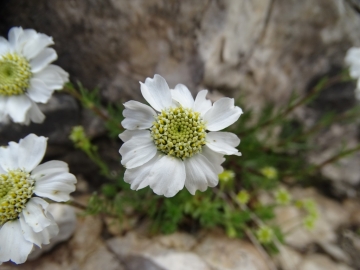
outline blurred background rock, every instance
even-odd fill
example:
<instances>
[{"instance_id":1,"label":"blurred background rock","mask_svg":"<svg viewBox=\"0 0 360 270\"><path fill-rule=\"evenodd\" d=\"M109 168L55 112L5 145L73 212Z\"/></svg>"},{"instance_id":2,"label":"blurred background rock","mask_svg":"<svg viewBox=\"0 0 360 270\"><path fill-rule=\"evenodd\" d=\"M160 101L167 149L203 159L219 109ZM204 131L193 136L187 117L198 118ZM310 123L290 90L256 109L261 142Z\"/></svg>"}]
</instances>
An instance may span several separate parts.
<instances>
[{"instance_id":1,"label":"blurred background rock","mask_svg":"<svg viewBox=\"0 0 360 270\"><path fill-rule=\"evenodd\" d=\"M35 29L54 37L55 48L59 56L57 63L70 73L72 83L79 81L88 89L99 88L104 103L121 103L130 99L142 100L139 89L139 82L158 73L165 77L172 88L178 83L186 84L194 93L202 89L210 89L214 98L222 94L235 97L245 95L247 107L258 112L266 100L280 105L286 103L292 92L305 94L321 76L334 74L344 68L343 60L346 52L351 46L360 46L360 0L207 0L193 1L161 0L133 1L115 0L35 0L30 2L25 0L1 0L0 5L0 34L5 37L12 26ZM68 135L72 126L82 124L91 138L101 137L104 131L101 121L88 112L82 110L71 96L54 95L51 102L41 107L47 117L44 125L33 124L29 127L0 124L0 144L5 144L10 140L17 140L32 131L49 137L50 145L48 155L56 156L72 150ZM311 105L296 111L297 116L309 125L317 121L319 115L329 110L341 112L355 104L353 89L356 83L341 83L323 91ZM360 156L344 162L343 170L337 168L327 169L323 172L337 184L342 194L354 194L349 185L358 185L360 181ZM333 153L334 141L345 136L346 140L357 141L359 137L359 128L355 126L334 127L318 140L324 151L314 153L311 158L320 162Z\"/></svg>"}]
</instances>

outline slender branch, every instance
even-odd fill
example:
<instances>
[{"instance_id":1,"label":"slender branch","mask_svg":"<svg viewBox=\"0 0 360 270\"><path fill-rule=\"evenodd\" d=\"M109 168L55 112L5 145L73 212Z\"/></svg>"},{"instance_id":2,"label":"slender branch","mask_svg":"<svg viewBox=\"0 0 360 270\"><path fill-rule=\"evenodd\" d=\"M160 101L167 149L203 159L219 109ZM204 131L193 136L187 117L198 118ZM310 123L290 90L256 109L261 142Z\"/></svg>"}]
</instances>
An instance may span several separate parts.
<instances>
[{"instance_id":1,"label":"slender branch","mask_svg":"<svg viewBox=\"0 0 360 270\"><path fill-rule=\"evenodd\" d=\"M340 154L337 154L312 168L310 171L311 172L317 171L321 169L325 166L338 160L346 156L354 153L358 151L360 151L360 144L355 147L339 153Z\"/></svg>"},{"instance_id":2,"label":"slender branch","mask_svg":"<svg viewBox=\"0 0 360 270\"><path fill-rule=\"evenodd\" d=\"M95 113L101 118L106 121L110 121L111 119L104 113L98 108L96 106L92 105L88 105L85 107L87 107ZM82 97L75 89L68 87L64 87L64 90L68 92L71 95L77 99L82 103L84 104Z\"/></svg>"},{"instance_id":3,"label":"slender branch","mask_svg":"<svg viewBox=\"0 0 360 270\"><path fill-rule=\"evenodd\" d=\"M68 200L70 201L66 202L66 204L72 206L81 210L85 211L87 210L87 206L80 203L74 200Z\"/></svg>"},{"instance_id":4,"label":"slender branch","mask_svg":"<svg viewBox=\"0 0 360 270\"><path fill-rule=\"evenodd\" d=\"M321 122L312 127L304 133L299 135L296 135L285 140L285 139L279 142L277 146L278 147L280 147L285 145L289 142L296 142L302 139L303 138L305 138L314 133L327 126L329 126L325 123ZM358 117L358 114L354 114L354 112L351 112L347 111L339 115L332 119L331 123L343 121L351 119L355 117Z\"/></svg>"},{"instance_id":5,"label":"slender branch","mask_svg":"<svg viewBox=\"0 0 360 270\"><path fill-rule=\"evenodd\" d=\"M272 118L264 122L257 126L255 126L237 135L242 136L243 136L249 133L251 133L261 127L265 127L272 124L278 120L278 119L283 118L291 112L300 106L306 103L314 97L319 91L332 85L342 80L343 79L343 75L341 74L339 75L334 77L326 81L324 85L318 85L313 88L307 95L294 104L290 106L284 111L278 114Z\"/></svg>"},{"instance_id":6,"label":"slender branch","mask_svg":"<svg viewBox=\"0 0 360 270\"><path fill-rule=\"evenodd\" d=\"M64 204L66 204L79 209L84 211L88 210L88 207L85 205L74 200L69 200L69 201ZM105 212L101 212L98 214L104 215L109 217L118 219L119 217L113 214Z\"/></svg>"}]
</instances>

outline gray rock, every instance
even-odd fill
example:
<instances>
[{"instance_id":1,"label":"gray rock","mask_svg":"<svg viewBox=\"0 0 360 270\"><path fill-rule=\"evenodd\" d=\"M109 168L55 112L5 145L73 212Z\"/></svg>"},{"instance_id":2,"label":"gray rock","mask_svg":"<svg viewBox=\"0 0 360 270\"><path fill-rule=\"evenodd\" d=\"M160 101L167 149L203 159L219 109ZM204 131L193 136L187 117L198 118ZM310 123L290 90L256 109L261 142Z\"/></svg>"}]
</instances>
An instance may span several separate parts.
<instances>
[{"instance_id":1,"label":"gray rock","mask_svg":"<svg viewBox=\"0 0 360 270\"><path fill-rule=\"evenodd\" d=\"M183 246L183 240L181 236L185 234L175 234L170 241L169 236L164 236L164 240L162 236L152 239L141 237L133 233L129 233L123 237L118 237L108 240L107 244L110 250L116 254L125 265L127 269L132 270L140 269L149 270L176 270L189 269L210 270L206 263L196 254L189 252L184 252L174 248L169 247L169 243L174 247ZM184 239L190 239L192 240L188 234Z\"/></svg>"},{"instance_id":2,"label":"gray rock","mask_svg":"<svg viewBox=\"0 0 360 270\"><path fill-rule=\"evenodd\" d=\"M59 56L58 64L69 72L74 80L79 80L89 88L99 86L104 97L111 102L119 102L140 96L138 81L159 72L166 78L172 87L178 83L184 83L192 89L203 86L229 91L233 96L241 86L247 94L250 106L258 105L267 99L280 103L284 103L292 90L304 92L308 84L314 77L327 72L334 66L343 66L344 52L353 45L360 45L360 18L354 4L358 1L334 0L279 1L267 0L196 1L169 2L165 0L135 1L122 1L114 0L72 1L70 4L60 0L51 1L41 0L30 6L26 0L21 0L14 4L9 1L1 1L0 14L3 23L0 27L0 31L4 36L12 25L31 27L53 36ZM40 16L36 15L39 10L47 10Z\"/></svg>"},{"instance_id":3,"label":"gray rock","mask_svg":"<svg viewBox=\"0 0 360 270\"><path fill-rule=\"evenodd\" d=\"M266 262L254 246L247 242L237 239L230 239L223 235L211 234L205 237L195 248L194 251L214 269L219 270L225 269L230 270L263 270L270 269Z\"/></svg>"}]
</instances>

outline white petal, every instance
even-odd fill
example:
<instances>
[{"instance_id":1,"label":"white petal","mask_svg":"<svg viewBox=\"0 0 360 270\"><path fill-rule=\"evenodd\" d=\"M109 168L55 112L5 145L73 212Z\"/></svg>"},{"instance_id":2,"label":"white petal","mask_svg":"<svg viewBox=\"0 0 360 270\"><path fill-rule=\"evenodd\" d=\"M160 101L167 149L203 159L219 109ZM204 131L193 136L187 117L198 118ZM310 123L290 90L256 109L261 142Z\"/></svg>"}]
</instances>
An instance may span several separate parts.
<instances>
[{"instance_id":1,"label":"white petal","mask_svg":"<svg viewBox=\"0 0 360 270\"><path fill-rule=\"evenodd\" d=\"M32 99L34 101L40 103L47 103L53 93L54 90L49 88L45 83L38 79L34 78L33 77L30 81L30 86L26 93L28 97Z\"/></svg>"},{"instance_id":2,"label":"white petal","mask_svg":"<svg viewBox=\"0 0 360 270\"><path fill-rule=\"evenodd\" d=\"M353 65L350 67L350 76L355 79L360 78L360 62L359 64Z\"/></svg>"},{"instance_id":3,"label":"white petal","mask_svg":"<svg viewBox=\"0 0 360 270\"><path fill-rule=\"evenodd\" d=\"M174 100L180 103L182 107L189 108L193 108L194 102L194 100L191 93L187 87L185 85L181 84L177 84L174 89L175 90L171 90L171 95Z\"/></svg>"},{"instance_id":4,"label":"white petal","mask_svg":"<svg viewBox=\"0 0 360 270\"><path fill-rule=\"evenodd\" d=\"M205 113L204 119L207 124L207 130L213 131L217 131L225 128L236 122L242 113L242 110L238 107L234 105L234 99L228 98L221 98L214 103L212 108Z\"/></svg>"},{"instance_id":5,"label":"white petal","mask_svg":"<svg viewBox=\"0 0 360 270\"><path fill-rule=\"evenodd\" d=\"M185 186L192 195L195 195L196 190L205 191L209 185L209 187L215 187L218 183L218 175L214 166L206 157L201 154L197 154L192 157L184 160L186 175Z\"/></svg>"},{"instance_id":6,"label":"white petal","mask_svg":"<svg viewBox=\"0 0 360 270\"><path fill-rule=\"evenodd\" d=\"M149 106L139 102L135 101L132 100L125 103L124 102L125 110L123 111L123 115L125 118L121 123L124 128L132 130L141 129L146 129L151 127L155 119L153 118L157 115L155 111Z\"/></svg>"},{"instance_id":7,"label":"white petal","mask_svg":"<svg viewBox=\"0 0 360 270\"><path fill-rule=\"evenodd\" d=\"M357 100L360 100L360 77L357 82L357 88L355 90L355 95Z\"/></svg>"},{"instance_id":8,"label":"white petal","mask_svg":"<svg viewBox=\"0 0 360 270\"><path fill-rule=\"evenodd\" d=\"M41 247L42 244L48 244L50 243L50 239L57 235L59 231L59 229L54 219L51 214L48 211L46 214L46 218L48 219L51 224L39 232L34 232L32 228L26 223L23 213L20 213L19 218L20 223L21 227L24 232L24 238L28 241L35 244L40 247Z\"/></svg>"},{"instance_id":9,"label":"white petal","mask_svg":"<svg viewBox=\"0 0 360 270\"><path fill-rule=\"evenodd\" d=\"M26 29L21 31L19 31L18 34L18 38L17 40L14 48L17 53L23 54L23 49L26 44L27 43L36 37L38 33L35 30L31 29Z\"/></svg>"},{"instance_id":10,"label":"white petal","mask_svg":"<svg viewBox=\"0 0 360 270\"><path fill-rule=\"evenodd\" d=\"M1 60L1 55L3 55L9 52L10 50L10 46L9 42L5 39L6 38L0 37L0 58Z\"/></svg>"},{"instance_id":11,"label":"white petal","mask_svg":"<svg viewBox=\"0 0 360 270\"><path fill-rule=\"evenodd\" d=\"M5 262L10 260L18 264L25 262L27 258L33 247L32 243L25 240L24 236L24 232L21 228L19 219L13 221L9 221L4 224L0 229L0 263Z\"/></svg>"},{"instance_id":12,"label":"white petal","mask_svg":"<svg viewBox=\"0 0 360 270\"><path fill-rule=\"evenodd\" d=\"M211 101L206 99L206 96L208 92L208 90L202 90L197 94L193 107L194 111L199 112L200 112L202 117L203 117L208 110L211 109L212 105Z\"/></svg>"},{"instance_id":13,"label":"white petal","mask_svg":"<svg viewBox=\"0 0 360 270\"><path fill-rule=\"evenodd\" d=\"M346 54L345 59L346 64L350 67L350 76L355 79L359 78L360 76L360 48L353 47L348 50Z\"/></svg>"},{"instance_id":14,"label":"white petal","mask_svg":"<svg viewBox=\"0 0 360 270\"><path fill-rule=\"evenodd\" d=\"M123 133L119 134L119 137L123 142L127 142L129 140L133 137L141 136L145 136L147 135L149 131L147 130L125 130Z\"/></svg>"},{"instance_id":15,"label":"white petal","mask_svg":"<svg viewBox=\"0 0 360 270\"><path fill-rule=\"evenodd\" d=\"M59 229L58 225L57 225L54 220L54 224L51 225L45 228L43 231L39 232L40 235L41 233L42 239L42 244L44 244L46 245L50 243L50 239L51 239L57 235L58 235L59 231ZM51 216L51 214L49 213L47 213L47 217Z\"/></svg>"},{"instance_id":16,"label":"white petal","mask_svg":"<svg viewBox=\"0 0 360 270\"><path fill-rule=\"evenodd\" d=\"M47 138L41 136L39 137L34 134L30 134L19 141L18 162L19 167L24 169L28 172L30 172L40 163L44 156L46 150L47 144Z\"/></svg>"},{"instance_id":17,"label":"white petal","mask_svg":"<svg viewBox=\"0 0 360 270\"><path fill-rule=\"evenodd\" d=\"M72 174L64 172L56 172L54 173L48 173L36 179L34 191L35 194L41 197L45 197L58 202L68 201L70 198L69 194L75 190L75 185L77 181L75 176Z\"/></svg>"},{"instance_id":18,"label":"white petal","mask_svg":"<svg viewBox=\"0 0 360 270\"><path fill-rule=\"evenodd\" d=\"M62 161L52 160L54 161L49 161L42 164L38 166L33 170L31 174L34 179L37 179L46 175L56 173L64 173L69 172L68 164Z\"/></svg>"},{"instance_id":19,"label":"white petal","mask_svg":"<svg viewBox=\"0 0 360 270\"><path fill-rule=\"evenodd\" d=\"M16 96L10 96L7 101L6 108L7 112L14 122L19 123L24 123L26 116L26 115L30 109L32 103L29 98L25 95L20 95Z\"/></svg>"},{"instance_id":20,"label":"white petal","mask_svg":"<svg viewBox=\"0 0 360 270\"><path fill-rule=\"evenodd\" d=\"M8 147L0 147L0 166L1 166L3 170L7 171L17 169L19 168L18 163L18 154L19 146L17 143L13 142L9 142L8 145Z\"/></svg>"},{"instance_id":21,"label":"white petal","mask_svg":"<svg viewBox=\"0 0 360 270\"><path fill-rule=\"evenodd\" d=\"M3 169L1 165L0 166L0 174L5 174L7 171ZM1 224L0 226L1 228ZM0 154L1 154L1 153L0 152Z\"/></svg>"},{"instance_id":22,"label":"white petal","mask_svg":"<svg viewBox=\"0 0 360 270\"><path fill-rule=\"evenodd\" d=\"M163 195L166 197L172 197L178 193L184 187L186 175L185 171L185 167L183 161L177 158L172 157L165 155L158 161L155 164L151 169L148 176L147 180L151 188L155 193L159 195Z\"/></svg>"},{"instance_id":23,"label":"white petal","mask_svg":"<svg viewBox=\"0 0 360 270\"><path fill-rule=\"evenodd\" d=\"M171 106L172 102L171 93L167 83L164 78L159 75L156 74L153 79L149 78L145 79L145 83L140 82L141 86L141 92L146 101L152 106L155 110L160 111Z\"/></svg>"},{"instance_id":24,"label":"white petal","mask_svg":"<svg viewBox=\"0 0 360 270\"><path fill-rule=\"evenodd\" d=\"M147 176L148 176L151 169L154 165L162 156L163 155L155 155L151 160L141 166L131 169L127 169L125 172L124 177L124 181L127 183L131 184L131 189L134 190L138 190L143 188L149 185L148 179Z\"/></svg>"},{"instance_id":25,"label":"white petal","mask_svg":"<svg viewBox=\"0 0 360 270\"><path fill-rule=\"evenodd\" d=\"M0 96L0 122L6 121L5 120L7 115L6 106L6 105L8 98L4 96Z\"/></svg>"},{"instance_id":26,"label":"white petal","mask_svg":"<svg viewBox=\"0 0 360 270\"><path fill-rule=\"evenodd\" d=\"M27 224L24 217L22 213L20 213L19 218L21 228L24 233L23 234L23 235L25 239L26 240L41 247L42 241L43 240L42 237L41 233L37 233L33 231L29 224Z\"/></svg>"},{"instance_id":27,"label":"white petal","mask_svg":"<svg viewBox=\"0 0 360 270\"><path fill-rule=\"evenodd\" d=\"M58 66L54 65L50 65L45 68L39 72L34 74L34 78L40 80L45 83L47 87L53 90L59 90L63 88L64 84L65 83L69 81L69 77L68 73Z\"/></svg>"},{"instance_id":28,"label":"white petal","mask_svg":"<svg viewBox=\"0 0 360 270\"><path fill-rule=\"evenodd\" d=\"M345 58L345 62L349 65L351 65L355 63L359 63L360 61L360 47L351 47L347 52Z\"/></svg>"},{"instance_id":29,"label":"white petal","mask_svg":"<svg viewBox=\"0 0 360 270\"><path fill-rule=\"evenodd\" d=\"M223 168L221 165L225 160L224 155L213 151L205 145L206 146L203 146L201 154L205 156L212 164L215 171L216 171L217 175L223 172Z\"/></svg>"},{"instance_id":30,"label":"white petal","mask_svg":"<svg viewBox=\"0 0 360 270\"><path fill-rule=\"evenodd\" d=\"M8 35L8 39L10 44L12 48L16 48L18 43L18 41L23 32L23 31L22 27L12 27L9 31Z\"/></svg>"},{"instance_id":31,"label":"white petal","mask_svg":"<svg viewBox=\"0 0 360 270\"><path fill-rule=\"evenodd\" d=\"M32 101L32 105L29 111L28 112L27 116L29 117L29 121L31 120L32 122L37 123L42 123L44 121L45 117L45 116L40 110L37 104L33 102ZM26 121L25 122L26 124Z\"/></svg>"},{"instance_id":32,"label":"white petal","mask_svg":"<svg viewBox=\"0 0 360 270\"><path fill-rule=\"evenodd\" d=\"M47 36L46 34L38 33L37 34L37 35L23 46L23 55L29 60L33 59L36 56L44 49L48 46L54 44L52 37Z\"/></svg>"},{"instance_id":33,"label":"white petal","mask_svg":"<svg viewBox=\"0 0 360 270\"><path fill-rule=\"evenodd\" d=\"M32 228L34 232L39 232L41 231L45 228L52 224L50 220L45 216L45 211L48 205L48 203L42 199L40 198L32 197L26 204L25 209L23 209L22 213L27 224Z\"/></svg>"},{"instance_id":34,"label":"white petal","mask_svg":"<svg viewBox=\"0 0 360 270\"><path fill-rule=\"evenodd\" d=\"M157 154L157 149L152 139L149 130L145 136L139 136L131 138L131 139L123 144L118 152L123 156L121 162L125 167L129 169L137 167L142 165L147 162Z\"/></svg>"},{"instance_id":35,"label":"white petal","mask_svg":"<svg viewBox=\"0 0 360 270\"><path fill-rule=\"evenodd\" d=\"M50 48L47 48L42 51L34 58L30 61L31 68L31 72L36 73L40 71L50 64L52 62L57 59L57 55L54 49Z\"/></svg>"},{"instance_id":36,"label":"white petal","mask_svg":"<svg viewBox=\"0 0 360 270\"><path fill-rule=\"evenodd\" d=\"M234 155L241 156L241 154L235 147L239 145L240 141L240 140L234 133L226 132L208 132L206 136L206 145L212 150L219 153L229 155Z\"/></svg>"}]
</instances>

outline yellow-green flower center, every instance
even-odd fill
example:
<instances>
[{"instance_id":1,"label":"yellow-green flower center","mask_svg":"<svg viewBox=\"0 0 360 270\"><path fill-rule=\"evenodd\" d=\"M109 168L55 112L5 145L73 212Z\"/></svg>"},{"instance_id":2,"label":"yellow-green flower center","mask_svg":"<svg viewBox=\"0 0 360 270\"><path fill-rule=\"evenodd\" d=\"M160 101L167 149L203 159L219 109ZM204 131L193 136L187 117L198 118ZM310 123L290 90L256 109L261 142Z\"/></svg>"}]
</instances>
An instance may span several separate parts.
<instances>
[{"instance_id":1,"label":"yellow-green flower center","mask_svg":"<svg viewBox=\"0 0 360 270\"><path fill-rule=\"evenodd\" d=\"M151 128L151 134L158 150L166 154L183 159L190 157L201 151L203 145L205 145L205 139L206 135L204 122L198 112L194 112L190 109L180 107L176 108L170 108L162 111L156 118L156 120Z\"/></svg>"},{"instance_id":2,"label":"yellow-green flower center","mask_svg":"<svg viewBox=\"0 0 360 270\"><path fill-rule=\"evenodd\" d=\"M27 59L20 55L15 53L9 53L4 55L0 56L0 95L10 96L13 95L23 95L30 84L30 79L32 75L30 65Z\"/></svg>"},{"instance_id":3,"label":"yellow-green flower center","mask_svg":"<svg viewBox=\"0 0 360 270\"><path fill-rule=\"evenodd\" d=\"M31 197L33 193L35 181L31 178L30 174L19 169L10 171L6 174L0 174L0 225L4 224L8 220L16 219L25 207L27 202Z\"/></svg>"}]
</instances>

